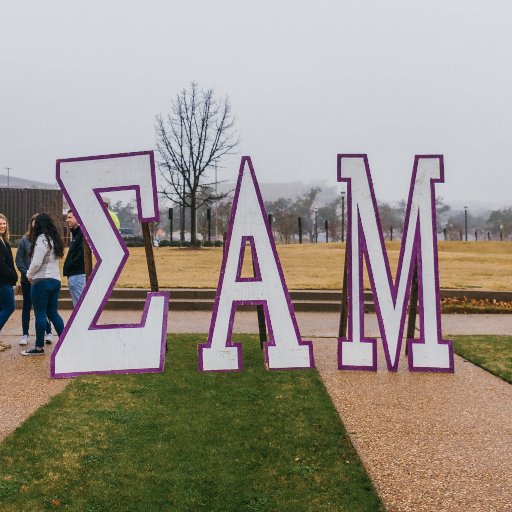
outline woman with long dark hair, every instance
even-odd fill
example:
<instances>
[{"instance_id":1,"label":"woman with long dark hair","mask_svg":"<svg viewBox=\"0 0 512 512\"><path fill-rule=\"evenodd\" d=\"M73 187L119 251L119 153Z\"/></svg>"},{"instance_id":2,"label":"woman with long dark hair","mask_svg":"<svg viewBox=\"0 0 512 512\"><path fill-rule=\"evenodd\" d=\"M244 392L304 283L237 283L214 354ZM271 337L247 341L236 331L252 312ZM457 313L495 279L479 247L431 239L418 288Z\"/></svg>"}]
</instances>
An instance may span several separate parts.
<instances>
[{"instance_id":1,"label":"woman with long dark hair","mask_svg":"<svg viewBox=\"0 0 512 512\"><path fill-rule=\"evenodd\" d=\"M19 345L27 345L28 341L30 317L30 312L32 308L31 289L31 284L26 276L28 270L30 266L30 259L31 241L33 234L35 220L38 214L34 214L31 219L27 232L21 239L18 245L15 262L17 267L21 274L20 280L23 300L22 313L22 335L18 341ZM51 344L53 337L50 324L47 320L46 328L45 343Z\"/></svg>"},{"instance_id":2,"label":"woman with long dark hair","mask_svg":"<svg viewBox=\"0 0 512 512\"><path fill-rule=\"evenodd\" d=\"M31 296L35 314L36 334L36 346L21 353L27 356L44 355L44 338L47 318L52 323L58 334L60 336L64 328L64 323L58 312L58 297L61 285L61 280L59 268L59 260L64 256L64 245L58 229L49 215L45 213L39 213L35 219L30 252L31 263L27 273L27 278L31 283Z\"/></svg>"},{"instance_id":3,"label":"woman with long dark hair","mask_svg":"<svg viewBox=\"0 0 512 512\"><path fill-rule=\"evenodd\" d=\"M14 267L14 262L10 245L9 244L9 227L7 218L2 214L0 214L0 330L1 330L15 309L14 293L13 286L17 283L18 277ZM6 343L0 342L0 352L12 347Z\"/></svg>"}]
</instances>

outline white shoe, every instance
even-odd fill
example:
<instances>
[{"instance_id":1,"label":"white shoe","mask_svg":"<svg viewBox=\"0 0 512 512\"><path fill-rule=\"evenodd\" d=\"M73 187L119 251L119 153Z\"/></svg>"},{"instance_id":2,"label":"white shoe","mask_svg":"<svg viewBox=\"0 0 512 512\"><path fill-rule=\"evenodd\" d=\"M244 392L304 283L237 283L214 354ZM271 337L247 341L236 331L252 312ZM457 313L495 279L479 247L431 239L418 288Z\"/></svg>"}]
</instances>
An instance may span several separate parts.
<instances>
[{"instance_id":1,"label":"white shoe","mask_svg":"<svg viewBox=\"0 0 512 512\"><path fill-rule=\"evenodd\" d=\"M19 340L18 343L20 346L24 346L28 344L28 335L22 335Z\"/></svg>"},{"instance_id":2,"label":"white shoe","mask_svg":"<svg viewBox=\"0 0 512 512\"><path fill-rule=\"evenodd\" d=\"M51 333L47 333L44 338L46 344L52 344L53 340L53 334Z\"/></svg>"}]
</instances>

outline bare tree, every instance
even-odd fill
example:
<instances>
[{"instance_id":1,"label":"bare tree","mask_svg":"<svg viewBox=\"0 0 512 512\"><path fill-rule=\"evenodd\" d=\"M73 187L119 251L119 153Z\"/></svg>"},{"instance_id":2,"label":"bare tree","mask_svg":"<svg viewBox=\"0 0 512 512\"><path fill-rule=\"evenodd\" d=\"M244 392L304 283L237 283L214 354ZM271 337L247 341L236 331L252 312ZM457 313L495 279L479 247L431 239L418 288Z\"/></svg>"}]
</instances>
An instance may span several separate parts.
<instances>
[{"instance_id":1,"label":"bare tree","mask_svg":"<svg viewBox=\"0 0 512 512\"><path fill-rule=\"evenodd\" d=\"M282 243L289 244L297 230L297 218L294 206L294 201L291 199L281 197L274 201L265 202L265 208L268 213L272 213L274 221L275 228L280 237Z\"/></svg>"},{"instance_id":2,"label":"bare tree","mask_svg":"<svg viewBox=\"0 0 512 512\"><path fill-rule=\"evenodd\" d=\"M164 183L160 193L183 208L190 208L191 245L196 245L197 221L197 210L202 206L223 198L228 194L216 195L213 178L210 173L224 156L235 153L238 145L238 137L234 127L235 119L232 113L228 97L219 100L215 98L213 89L203 90L193 81L187 89L183 89L172 102L170 111L165 118L157 114L155 129L157 140L156 148L160 158L158 164ZM184 234L184 227L182 223L182 239Z\"/></svg>"}]
</instances>

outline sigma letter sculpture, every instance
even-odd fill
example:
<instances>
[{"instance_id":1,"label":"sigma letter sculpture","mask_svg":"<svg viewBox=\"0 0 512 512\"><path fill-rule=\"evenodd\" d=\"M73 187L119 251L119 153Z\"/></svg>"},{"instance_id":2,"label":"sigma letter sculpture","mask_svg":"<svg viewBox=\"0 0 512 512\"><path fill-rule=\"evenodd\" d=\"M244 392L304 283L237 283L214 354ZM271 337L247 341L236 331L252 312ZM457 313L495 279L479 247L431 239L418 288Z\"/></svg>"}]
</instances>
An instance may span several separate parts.
<instances>
[{"instance_id":1,"label":"sigma letter sculpture","mask_svg":"<svg viewBox=\"0 0 512 512\"><path fill-rule=\"evenodd\" d=\"M100 193L132 189L136 192L139 220L146 222L158 220L158 210L156 180L153 152L122 154L61 160L57 161L57 179L70 206L73 210L96 259L97 263L52 355L51 377L69 377L83 374L100 373L159 372L164 370L165 341L168 310L168 292L148 293L141 324L107 325L98 325L98 321L105 304L128 257L128 251L103 204Z\"/></svg>"},{"instance_id":2,"label":"sigma letter sculpture","mask_svg":"<svg viewBox=\"0 0 512 512\"><path fill-rule=\"evenodd\" d=\"M438 155L415 156L402 243L396 279L392 279L373 188L367 155L338 155L338 181L347 183L348 213L347 251L348 335L338 341L338 366L340 370L377 370L377 340L364 337L363 267L366 263L375 300L375 306L388 370L396 371L398 367L405 322L415 264L418 268L420 339L408 340L408 366L411 371L454 372L452 341L442 339L440 307L435 210L435 184L443 181L443 157ZM57 161L57 180L80 223L97 261L85 290L70 318L52 356L51 377L67 377L91 373L159 372L164 371L165 336L167 328L168 293L148 293L141 324L99 325L98 320L128 256L128 252L101 199L101 192L131 189L136 191L139 219L144 222L158 220L155 171L153 152L143 152L61 160ZM265 362L269 370L314 368L312 342L302 340L263 203L253 166L249 157L242 157L229 225L227 240L207 342L198 346L198 366L200 371L242 371L242 346L231 339L236 309L239 305L263 306L269 340L264 344ZM248 245L253 259L254 277L242 277L243 258Z\"/></svg>"}]
</instances>

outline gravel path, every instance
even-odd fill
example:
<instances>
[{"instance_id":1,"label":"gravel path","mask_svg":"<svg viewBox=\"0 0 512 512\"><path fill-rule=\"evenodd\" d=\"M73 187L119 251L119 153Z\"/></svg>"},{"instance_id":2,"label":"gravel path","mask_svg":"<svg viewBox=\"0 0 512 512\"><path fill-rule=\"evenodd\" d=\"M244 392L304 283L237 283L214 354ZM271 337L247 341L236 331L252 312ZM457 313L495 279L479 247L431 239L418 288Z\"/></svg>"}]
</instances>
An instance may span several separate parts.
<instances>
[{"instance_id":1,"label":"gravel path","mask_svg":"<svg viewBox=\"0 0 512 512\"><path fill-rule=\"evenodd\" d=\"M388 511L512 511L512 386L456 356L454 375L412 374L402 365L397 373L388 372L380 359L378 372L340 372L336 370L336 340L332 338L338 327L338 314L297 313L297 318L303 337L314 337L315 361L329 393ZM54 395L60 392L70 381L49 379L49 357L27 358L20 355L20 349L16 344L19 334L20 314L17 310L3 330L1 340L13 343L13 348L0 354L2 385L0 392L0 441ZM443 332L451 334L512 334L512 315L443 315ZM170 332L208 332L211 313L170 312L168 328ZM252 313L236 314L235 332L257 332L256 316ZM136 321L141 318L138 312L114 311L105 313L101 318L106 322ZM366 315L365 322L368 335L379 335L375 315ZM62 315L66 320L70 313L65 311Z\"/></svg>"},{"instance_id":2,"label":"gravel path","mask_svg":"<svg viewBox=\"0 0 512 512\"><path fill-rule=\"evenodd\" d=\"M512 511L512 386L456 356L454 374L431 375L424 373L413 374L407 370L404 357L397 373L386 371L383 353L379 354L379 372L341 372L336 369L336 339L315 340L315 361L320 374L350 436L388 511L433 512Z\"/></svg>"}]
</instances>

